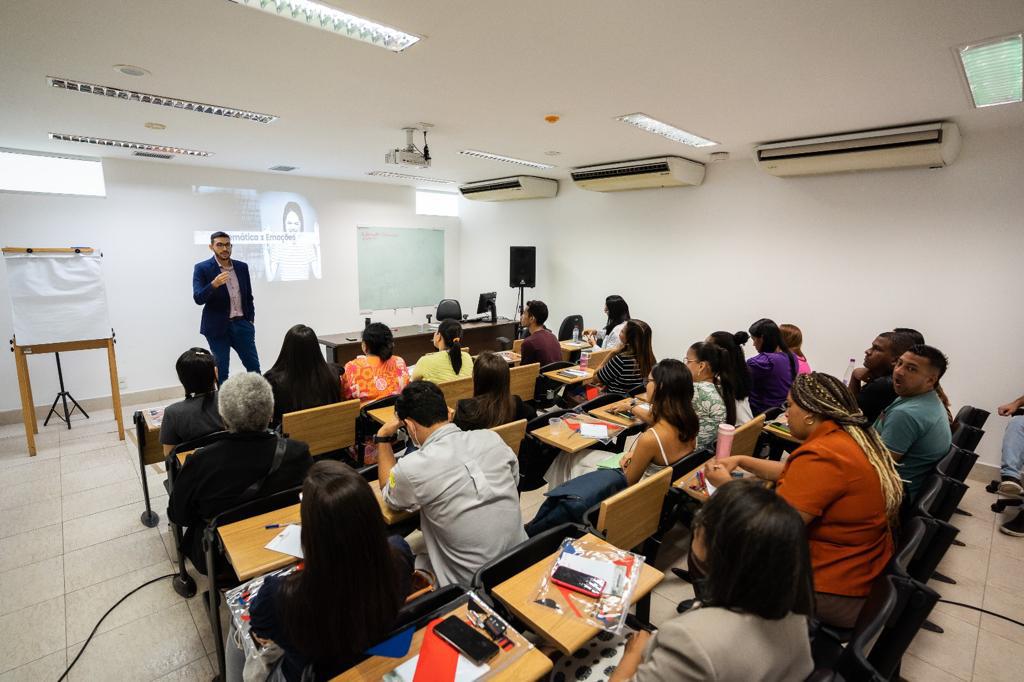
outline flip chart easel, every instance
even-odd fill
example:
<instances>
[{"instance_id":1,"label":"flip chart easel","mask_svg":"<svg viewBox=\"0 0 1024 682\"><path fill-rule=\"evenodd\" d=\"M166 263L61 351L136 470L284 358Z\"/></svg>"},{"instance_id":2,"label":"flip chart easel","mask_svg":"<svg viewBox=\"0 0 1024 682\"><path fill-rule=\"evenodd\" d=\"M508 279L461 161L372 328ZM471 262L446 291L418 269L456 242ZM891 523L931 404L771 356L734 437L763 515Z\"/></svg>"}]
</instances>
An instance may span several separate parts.
<instances>
[{"instance_id":1,"label":"flip chart easel","mask_svg":"<svg viewBox=\"0 0 1024 682\"><path fill-rule=\"evenodd\" d=\"M125 436L114 345L113 330L111 330L111 337L104 338L25 345L19 345L15 337L10 340L11 349L14 354L29 456L36 456L35 436L38 432L37 417L32 392L27 356L41 354L93 349L106 349L110 376L113 407L118 428L119 439L124 440ZM69 253L92 254L93 248L16 248L6 247L2 249L3 254L24 253Z\"/></svg>"}]
</instances>

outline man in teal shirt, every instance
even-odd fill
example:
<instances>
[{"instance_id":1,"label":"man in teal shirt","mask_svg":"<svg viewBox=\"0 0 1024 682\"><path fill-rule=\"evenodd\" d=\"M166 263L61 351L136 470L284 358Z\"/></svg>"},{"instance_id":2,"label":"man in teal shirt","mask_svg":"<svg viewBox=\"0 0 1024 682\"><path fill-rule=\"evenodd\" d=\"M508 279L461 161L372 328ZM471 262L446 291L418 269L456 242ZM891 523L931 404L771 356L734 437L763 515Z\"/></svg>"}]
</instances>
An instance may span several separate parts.
<instances>
[{"instance_id":1,"label":"man in teal shirt","mask_svg":"<svg viewBox=\"0 0 1024 682\"><path fill-rule=\"evenodd\" d=\"M900 356L893 371L893 387L898 397L883 411L874 426L898 463L897 468L906 484L906 491L909 501L913 502L927 478L941 459L947 455L951 445L950 417L935 390L948 365L947 357L936 348L923 344L913 346Z\"/></svg>"}]
</instances>

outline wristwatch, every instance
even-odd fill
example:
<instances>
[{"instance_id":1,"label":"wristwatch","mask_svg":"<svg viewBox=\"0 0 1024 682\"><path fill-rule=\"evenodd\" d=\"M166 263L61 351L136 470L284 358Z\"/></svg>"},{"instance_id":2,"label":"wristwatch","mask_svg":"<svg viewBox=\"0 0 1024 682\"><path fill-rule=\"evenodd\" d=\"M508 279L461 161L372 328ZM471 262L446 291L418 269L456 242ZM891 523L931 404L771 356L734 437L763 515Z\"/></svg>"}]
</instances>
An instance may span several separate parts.
<instances>
[{"instance_id":1,"label":"wristwatch","mask_svg":"<svg viewBox=\"0 0 1024 682\"><path fill-rule=\"evenodd\" d=\"M373 443L377 444L382 443L394 443L397 439L397 435L393 434L389 436L381 436L374 433L373 439Z\"/></svg>"}]
</instances>

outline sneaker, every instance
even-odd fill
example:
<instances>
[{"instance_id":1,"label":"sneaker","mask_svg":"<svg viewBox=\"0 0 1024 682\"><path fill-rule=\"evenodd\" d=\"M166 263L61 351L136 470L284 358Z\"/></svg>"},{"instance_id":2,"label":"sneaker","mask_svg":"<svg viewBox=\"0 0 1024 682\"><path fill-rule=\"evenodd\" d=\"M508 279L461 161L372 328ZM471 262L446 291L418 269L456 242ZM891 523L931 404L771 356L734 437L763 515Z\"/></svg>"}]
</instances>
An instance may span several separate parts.
<instances>
[{"instance_id":1,"label":"sneaker","mask_svg":"<svg viewBox=\"0 0 1024 682\"><path fill-rule=\"evenodd\" d=\"M1002 495L1017 497L1024 495L1024 489L1019 480L1009 477L1004 477L997 487L997 492Z\"/></svg>"},{"instance_id":2,"label":"sneaker","mask_svg":"<svg viewBox=\"0 0 1024 682\"><path fill-rule=\"evenodd\" d=\"M1000 526L1000 531L1008 535L1019 537L1024 537L1024 511L1022 511L1012 520Z\"/></svg>"}]
</instances>

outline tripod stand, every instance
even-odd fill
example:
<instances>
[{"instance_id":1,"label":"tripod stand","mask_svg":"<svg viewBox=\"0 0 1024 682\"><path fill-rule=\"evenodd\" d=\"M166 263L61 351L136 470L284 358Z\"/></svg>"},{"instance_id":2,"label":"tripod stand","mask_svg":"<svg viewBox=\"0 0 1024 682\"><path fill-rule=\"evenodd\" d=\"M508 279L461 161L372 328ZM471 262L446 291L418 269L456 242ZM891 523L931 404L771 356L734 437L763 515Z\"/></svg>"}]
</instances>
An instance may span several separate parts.
<instances>
[{"instance_id":1,"label":"tripod stand","mask_svg":"<svg viewBox=\"0 0 1024 682\"><path fill-rule=\"evenodd\" d=\"M524 299L524 294L525 282L521 279L518 286L518 292L517 305L515 315L515 320L516 338L520 338L521 328L521 321L525 306Z\"/></svg>"},{"instance_id":2,"label":"tripod stand","mask_svg":"<svg viewBox=\"0 0 1024 682\"><path fill-rule=\"evenodd\" d=\"M60 419L66 423L68 429L71 429L70 419L71 413L77 408L88 420L89 416L85 411L69 392L65 390L60 359L59 352L54 352L58 374L60 390L52 405L50 410L44 422L44 426L48 425L49 419L55 415ZM63 405L63 417L56 409L58 401L61 401ZM69 398L74 405L69 411L68 404Z\"/></svg>"}]
</instances>

